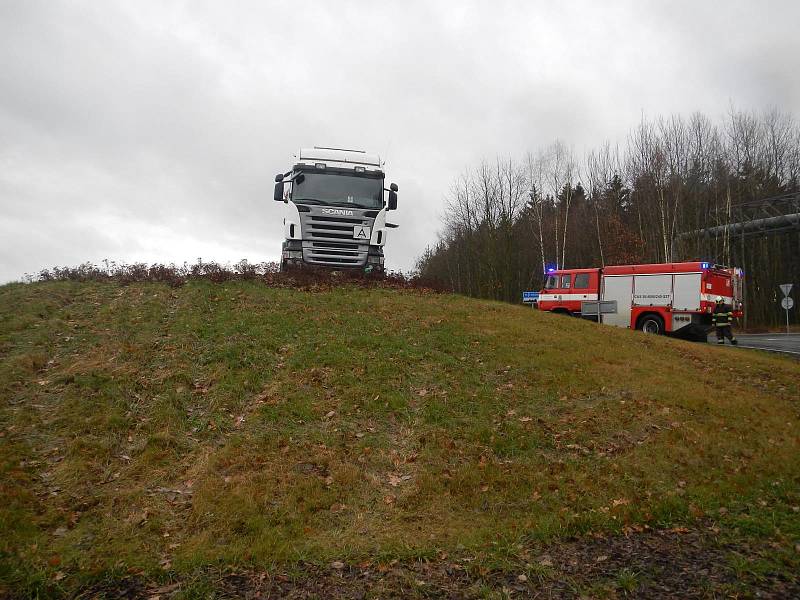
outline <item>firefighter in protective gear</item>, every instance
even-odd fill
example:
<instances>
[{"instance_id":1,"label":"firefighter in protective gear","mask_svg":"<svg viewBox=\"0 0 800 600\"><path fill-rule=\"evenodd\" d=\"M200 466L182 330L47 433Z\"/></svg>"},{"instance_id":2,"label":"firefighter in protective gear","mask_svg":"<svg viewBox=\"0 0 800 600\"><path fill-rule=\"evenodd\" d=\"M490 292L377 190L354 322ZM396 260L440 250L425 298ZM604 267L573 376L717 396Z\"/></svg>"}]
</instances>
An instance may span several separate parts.
<instances>
[{"instance_id":1,"label":"firefighter in protective gear","mask_svg":"<svg viewBox=\"0 0 800 600\"><path fill-rule=\"evenodd\" d=\"M716 330L717 344L723 344L726 337L734 346L739 343L732 334L732 322L733 314L731 306L724 303L724 299L719 296L716 299L716 304L712 316L712 322Z\"/></svg>"}]
</instances>

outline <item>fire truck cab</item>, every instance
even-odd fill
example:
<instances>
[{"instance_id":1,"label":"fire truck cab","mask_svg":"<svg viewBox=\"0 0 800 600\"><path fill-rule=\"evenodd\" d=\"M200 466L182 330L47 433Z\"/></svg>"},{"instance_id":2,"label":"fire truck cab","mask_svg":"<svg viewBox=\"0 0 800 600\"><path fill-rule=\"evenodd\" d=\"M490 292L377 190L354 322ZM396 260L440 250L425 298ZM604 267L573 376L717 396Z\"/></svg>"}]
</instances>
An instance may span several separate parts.
<instances>
[{"instance_id":1,"label":"fire truck cab","mask_svg":"<svg viewBox=\"0 0 800 600\"><path fill-rule=\"evenodd\" d=\"M577 316L617 326L640 330L650 333L669 334L681 337L704 339L711 327L711 317L717 296L733 308L735 316L742 316L742 270L704 262L672 263L610 266L602 268L549 270L545 285L538 298L538 309Z\"/></svg>"}]
</instances>

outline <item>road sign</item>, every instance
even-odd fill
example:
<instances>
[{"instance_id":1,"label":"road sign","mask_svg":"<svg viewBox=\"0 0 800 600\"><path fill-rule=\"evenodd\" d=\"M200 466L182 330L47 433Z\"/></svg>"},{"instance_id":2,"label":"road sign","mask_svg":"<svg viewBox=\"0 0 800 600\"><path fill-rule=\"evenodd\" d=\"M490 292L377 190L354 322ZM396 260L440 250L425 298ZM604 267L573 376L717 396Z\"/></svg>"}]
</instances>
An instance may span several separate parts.
<instances>
[{"instance_id":1,"label":"road sign","mask_svg":"<svg viewBox=\"0 0 800 600\"><path fill-rule=\"evenodd\" d=\"M784 296L788 296L794 284L790 283L786 283L788 284L782 284L779 286L784 295Z\"/></svg>"},{"instance_id":2,"label":"road sign","mask_svg":"<svg viewBox=\"0 0 800 600\"><path fill-rule=\"evenodd\" d=\"M787 297L783 298L781 304L781 305L784 309L788 311L789 309L793 308L794 304L794 302L792 298L787 296Z\"/></svg>"},{"instance_id":3,"label":"road sign","mask_svg":"<svg viewBox=\"0 0 800 600\"><path fill-rule=\"evenodd\" d=\"M537 291L523 291L522 299L523 303L533 303L537 301L540 293Z\"/></svg>"}]
</instances>

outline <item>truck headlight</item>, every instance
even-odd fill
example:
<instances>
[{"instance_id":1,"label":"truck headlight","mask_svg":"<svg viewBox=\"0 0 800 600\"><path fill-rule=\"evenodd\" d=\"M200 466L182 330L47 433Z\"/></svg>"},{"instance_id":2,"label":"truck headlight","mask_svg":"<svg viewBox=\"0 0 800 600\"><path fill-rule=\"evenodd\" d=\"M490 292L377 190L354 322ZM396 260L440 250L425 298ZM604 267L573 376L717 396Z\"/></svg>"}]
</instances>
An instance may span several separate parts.
<instances>
[{"instance_id":1,"label":"truck headlight","mask_svg":"<svg viewBox=\"0 0 800 600\"><path fill-rule=\"evenodd\" d=\"M384 265L384 258L383 256L373 255L369 255L368 258L368 264Z\"/></svg>"}]
</instances>

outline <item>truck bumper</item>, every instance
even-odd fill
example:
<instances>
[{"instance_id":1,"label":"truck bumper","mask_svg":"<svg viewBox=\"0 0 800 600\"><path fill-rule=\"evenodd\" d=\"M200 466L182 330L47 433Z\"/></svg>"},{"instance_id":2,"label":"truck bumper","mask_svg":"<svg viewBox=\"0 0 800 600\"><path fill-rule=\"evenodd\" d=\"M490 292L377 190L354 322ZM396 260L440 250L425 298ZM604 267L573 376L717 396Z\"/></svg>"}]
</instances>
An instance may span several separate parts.
<instances>
[{"instance_id":1,"label":"truck bumper","mask_svg":"<svg viewBox=\"0 0 800 600\"><path fill-rule=\"evenodd\" d=\"M309 242L297 240L285 240L282 245L281 266L283 271L291 268L314 267L336 270L354 270L380 273L384 273L384 256L382 246L365 246L345 258L332 254L320 255L319 250L312 248Z\"/></svg>"}]
</instances>

